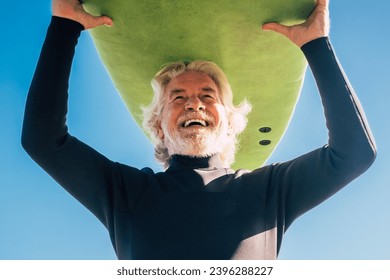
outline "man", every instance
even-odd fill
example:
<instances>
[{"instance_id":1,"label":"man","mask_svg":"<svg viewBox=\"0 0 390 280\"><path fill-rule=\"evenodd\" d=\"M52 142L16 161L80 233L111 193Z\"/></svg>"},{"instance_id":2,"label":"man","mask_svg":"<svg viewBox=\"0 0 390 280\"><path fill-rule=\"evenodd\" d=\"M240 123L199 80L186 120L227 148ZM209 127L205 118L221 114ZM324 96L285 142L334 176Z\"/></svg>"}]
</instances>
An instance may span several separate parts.
<instances>
[{"instance_id":1,"label":"man","mask_svg":"<svg viewBox=\"0 0 390 280\"><path fill-rule=\"evenodd\" d=\"M53 5L53 16L30 89L26 107L22 143L31 156L39 164L68 191L89 209L108 229L113 246L119 259L276 259L284 233L297 217L322 202L362 173L371 165L376 155L375 144L361 107L334 54L327 36L329 28L328 1L319 0L315 9L307 21L300 25L288 27L273 23L264 25L262 29L280 32L302 49L315 76L324 107L329 136L328 144L290 161L267 166L254 170L231 170L229 166L233 159L235 137L244 127L248 105L234 107L231 103L231 93L223 75L214 64L202 62L172 64L158 73L153 82L156 95L155 100L145 111L145 121L156 141L156 154L168 169L156 174L150 168L139 169L112 162L68 133L66 124L68 80L77 39L82 30L103 24L112 25L112 20L105 16L93 17L85 12L77 0L54 0Z\"/></svg>"},{"instance_id":2,"label":"man","mask_svg":"<svg viewBox=\"0 0 390 280\"><path fill-rule=\"evenodd\" d=\"M233 105L233 97L231 88L225 75L216 64L206 61L194 61L187 64L180 62L170 64L157 73L152 82L152 86L154 90L154 98L150 105L144 109L144 127L150 134L155 143L155 157L167 168L172 155L178 154L196 157L206 157L217 154L223 165L228 168L234 161L237 139L237 135L244 130L247 122L246 116L250 109L250 105L246 102L237 107Z\"/></svg>"}]
</instances>

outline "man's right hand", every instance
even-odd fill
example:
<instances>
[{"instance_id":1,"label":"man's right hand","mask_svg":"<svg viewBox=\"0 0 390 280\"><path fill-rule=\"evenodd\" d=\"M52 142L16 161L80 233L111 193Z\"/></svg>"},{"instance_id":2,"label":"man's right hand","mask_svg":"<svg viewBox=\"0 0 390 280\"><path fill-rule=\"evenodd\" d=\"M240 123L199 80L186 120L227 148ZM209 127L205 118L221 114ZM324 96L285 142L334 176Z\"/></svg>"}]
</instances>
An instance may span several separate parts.
<instances>
[{"instance_id":1,"label":"man's right hand","mask_svg":"<svg viewBox=\"0 0 390 280\"><path fill-rule=\"evenodd\" d=\"M52 15L55 16L70 19L78 22L83 25L85 29L93 28L101 25L112 26L113 24L113 20L107 16L94 16L86 12L83 7L79 0L52 0Z\"/></svg>"}]
</instances>

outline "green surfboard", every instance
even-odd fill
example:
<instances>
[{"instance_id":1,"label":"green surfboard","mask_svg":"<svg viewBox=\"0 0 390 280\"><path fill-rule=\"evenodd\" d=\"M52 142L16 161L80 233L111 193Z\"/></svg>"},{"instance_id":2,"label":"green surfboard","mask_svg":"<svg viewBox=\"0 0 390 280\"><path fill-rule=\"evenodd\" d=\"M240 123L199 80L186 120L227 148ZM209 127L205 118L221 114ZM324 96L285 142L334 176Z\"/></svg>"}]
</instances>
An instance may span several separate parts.
<instances>
[{"instance_id":1,"label":"green surfboard","mask_svg":"<svg viewBox=\"0 0 390 280\"><path fill-rule=\"evenodd\" d=\"M282 137L289 123L299 96L306 68L306 61L300 50L286 38L273 32L263 32L260 25L267 22L276 21L287 25L301 23L309 16L315 5L316 0L141 0L84 0L84 5L87 11L96 15L109 15L114 21L115 25L111 28L101 26L90 31L98 52L120 95L133 118L141 127L142 119L141 106L149 104L154 94L149 83L157 71L166 63L182 60L209 60L218 64L226 73L233 91L235 104L240 103L245 97L254 107L248 117L248 126L240 136L240 145L233 168L255 169L264 164Z\"/></svg>"}]
</instances>

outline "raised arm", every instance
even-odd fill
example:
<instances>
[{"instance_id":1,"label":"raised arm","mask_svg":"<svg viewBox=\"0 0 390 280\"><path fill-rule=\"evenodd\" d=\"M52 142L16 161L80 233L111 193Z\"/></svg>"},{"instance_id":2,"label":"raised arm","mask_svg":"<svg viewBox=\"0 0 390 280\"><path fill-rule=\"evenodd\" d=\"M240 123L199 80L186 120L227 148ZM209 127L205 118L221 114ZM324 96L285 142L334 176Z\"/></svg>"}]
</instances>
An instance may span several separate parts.
<instances>
[{"instance_id":1,"label":"raised arm","mask_svg":"<svg viewBox=\"0 0 390 280\"><path fill-rule=\"evenodd\" d=\"M73 20L53 15L29 91L26 105L22 136L22 144L31 157L62 186L91 211L108 227L112 227L115 215L113 201L124 203L119 208L127 207L131 209L133 201L137 198L145 176L138 169L127 167L109 160L68 133L66 122L68 94L68 82L73 58L79 35L84 28L82 24Z\"/></svg>"},{"instance_id":2,"label":"raised arm","mask_svg":"<svg viewBox=\"0 0 390 280\"><path fill-rule=\"evenodd\" d=\"M274 165L275 183L273 187L280 192L278 196L282 202L285 220L285 228L287 228L295 218L322 202L368 169L376 157L376 146L363 110L357 97L338 61L328 38L329 29L328 0L319 0L317 6L307 22L297 26L287 27L275 23L264 25L264 29L277 31L288 37L301 48L306 57L315 78L321 98L326 119L326 123L329 133L328 144L323 147L288 162Z\"/></svg>"}]
</instances>

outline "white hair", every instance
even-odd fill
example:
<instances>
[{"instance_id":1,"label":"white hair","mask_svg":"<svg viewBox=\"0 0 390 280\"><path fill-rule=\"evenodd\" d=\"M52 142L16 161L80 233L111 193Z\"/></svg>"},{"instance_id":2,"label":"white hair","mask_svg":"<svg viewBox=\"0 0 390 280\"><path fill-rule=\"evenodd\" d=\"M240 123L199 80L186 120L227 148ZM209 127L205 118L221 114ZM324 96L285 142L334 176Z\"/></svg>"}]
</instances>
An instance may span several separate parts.
<instances>
[{"instance_id":1,"label":"white hair","mask_svg":"<svg viewBox=\"0 0 390 280\"><path fill-rule=\"evenodd\" d=\"M143 127L150 135L155 147L155 157L158 162L162 163L165 168L169 167L171 156L163 140L158 137L158 129L163 121L161 118L165 102L166 96L164 96L164 91L169 82L175 77L186 71L193 71L205 73L216 83L220 91L220 99L225 108L228 124L228 137L231 137L230 141L224 141L226 145L219 154L221 160L225 167L229 167L234 162L235 154L238 143L237 136L245 129L247 122L246 116L250 112L251 108L250 104L245 100L236 107L233 103L233 94L225 74L215 63L207 61L194 61L187 63L181 62L177 62L169 64L164 67L156 74L151 83L154 93L153 101L147 106L143 108Z\"/></svg>"}]
</instances>

